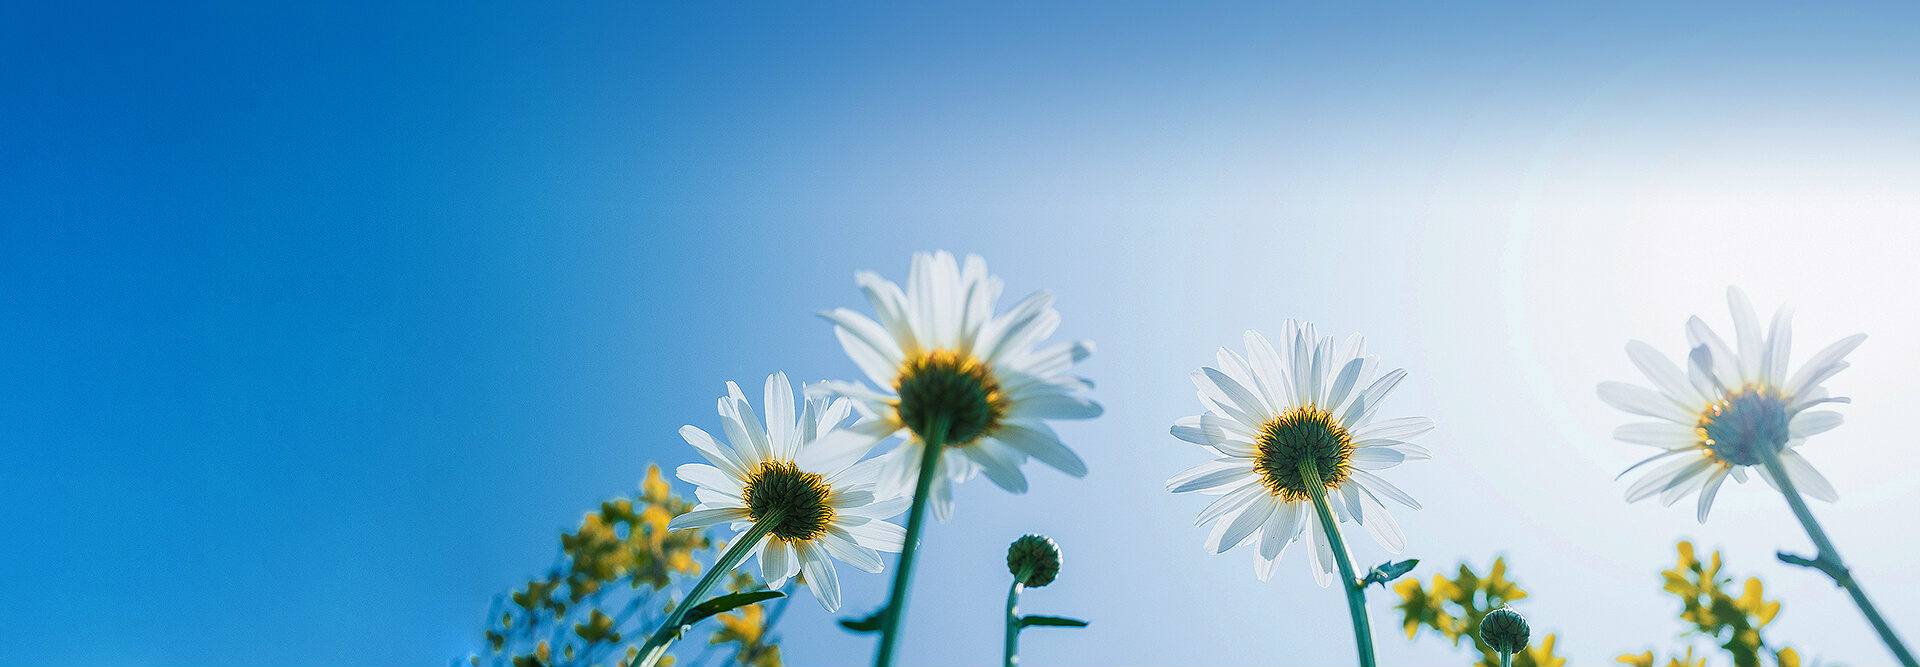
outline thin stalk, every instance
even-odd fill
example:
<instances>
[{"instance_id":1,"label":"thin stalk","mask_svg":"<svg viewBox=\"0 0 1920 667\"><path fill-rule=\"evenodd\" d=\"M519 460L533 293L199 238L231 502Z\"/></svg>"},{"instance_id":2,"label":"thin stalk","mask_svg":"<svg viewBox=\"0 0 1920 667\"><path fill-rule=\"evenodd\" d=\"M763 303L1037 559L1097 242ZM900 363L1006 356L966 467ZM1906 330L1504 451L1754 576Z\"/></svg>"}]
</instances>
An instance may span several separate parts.
<instances>
[{"instance_id":1,"label":"thin stalk","mask_svg":"<svg viewBox=\"0 0 1920 667\"><path fill-rule=\"evenodd\" d=\"M1300 468L1304 482L1308 489L1323 531L1329 538L1335 556L1350 612L1360 667L1372 667L1376 664L1364 596L1364 589L1360 587L1342 537L1328 502L1325 486L1311 457L1305 457L1301 462Z\"/></svg>"},{"instance_id":2,"label":"thin stalk","mask_svg":"<svg viewBox=\"0 0 1920 667\"><path fill-rule=\"evenodd\" d=\"M891 667L900 632L920 535L925 523L925 511L930 493L930 488L937 474L947 428L946 419L940 416L930 418L929 433L921 435L924 445L915 491L910 506L908 523L900 557L898 561L888 603L883 611L882 638L875 660L876 667Z\"/></svg>"},{"instance_id":3,"label":"thin stalk","mask_svg":"<svg viewBox=\"0 0 1920 667\"><path fill-rule=\"evenodd\" d=\"M1816 548L1816 557L1810 560L1784 553L1778 555L1782 561L1819 570L1826 574L1847 591L1888 648L1904 667L1918 667L1915 658L1854 580L1831 542L1813 516L1781 463L1777 452L1767 447L1760 447L1764 464Z\"/></svg>"},{"instance_id":4,"label":"thin stalk","mask_svg":"<svg viewBox=\"0 0 1920 667\"><path fill-rule=\"evenodd\" d=\"M1019 596L1025 586L1021 583L1031 575L1031 565L1023 568L1011 585L1008 595L1005 614L1004 667L1018 667L1018 637L1021 630L1017 606Z\"/></svg>"},{"instance_id":5,"label":"thin stalk","mask_svg":"<svg viewBox=\"0 0 1920 667\"><path fill-rule=\"evenodd\" d=\"M647 641L636 655L630 667L654 667L665 654L667 649L684 632L683 622L685 615L703 599L720 581L724 579L781 518L777 511L768 514L735 539L713 567L675 607L663 624Z\"/></svg>"},{"instance_id":6,"label":"thin stalk","mask_svg":"<svg viewBox=\"0 0 1920 667\"><path fill-rule=\"evenodd\" d=\"M1512 667L1512 653L1505 651L1499 651L1500 663L1500 667Z\"/></svg>"}]
</instances>

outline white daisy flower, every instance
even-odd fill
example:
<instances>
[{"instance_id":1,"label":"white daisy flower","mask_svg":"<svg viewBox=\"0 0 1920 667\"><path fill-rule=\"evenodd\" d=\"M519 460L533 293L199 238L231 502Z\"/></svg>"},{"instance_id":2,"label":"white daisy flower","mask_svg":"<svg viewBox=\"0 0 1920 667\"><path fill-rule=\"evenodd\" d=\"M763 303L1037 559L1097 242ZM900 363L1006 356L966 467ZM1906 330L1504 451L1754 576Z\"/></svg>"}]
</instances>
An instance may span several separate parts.
<instances>
[{"instance_id":1,"label":"white daisy flower","mask_svg":"<svg viewBox=\"0 0 1920 667\"><path fill-rule=\"evenodd\" d=\"M854 399L867 419L836 440L835 449L864 451L896 433L909 436L905 443L880 459L886 462L880 475L882 491L910 493L916 485L926 437L940 427L942 469L928 492L935 515L944 522L952 515L952 485L982 473L1008 492L1025 493L1028 483L1020 467L1031 457L1077 478L1087 472L1083 462L1043 420L1093 418L1102 412L1100 405L1081 396L1092 383L1065 373L1093 350L1088 341L1064 342L1037 349L1033 347L1053 333L1060 320L1049 292L1037 292L996 317L995 306L1003 286L999 278L988 275L984 259L969 255L962 266L948 252L914 255L905 289L868 271L855 276L876 311L878 322L846 308L825 312L846 352L880 390L849 382L823 382L825 391Z\"/></svg>"},{"instance_id":2,"label":"white daisy flower","mask_svg":"<svg viewBox=\"0 0 1920 667\"><path fill-rule=\"evenodd\" d=\"M1781 466L1799 492L1829 502L1838 498L1831 484L1793 449L1810 436L1833 429L1843 422L1839 412L1808 409L1824 403L1847 403L1847 398L1829 396L1821 384L1850 365L1842 360L1866 338L1859 333L1828 345L1789 377L1790 312L1783 308L1776 313L1764 334L1748 298L1736 287L1727 290L1738 348L1737 353L1696 315L1687 322L1686 333L1690 348L1685 371L1645 342L1630 341L1626 353L1656 389L1609 381L1597 386L1600 399L1621 410L1663 421L1622 425L1614 433L1616 439L1666 450L1630 466L1622 475L1651 462L1667 460L1628 487L1626 499L1631 502L1658 495L1667 506L1698 491L1697 521L1705 522L1717 491L1728 477L1744 484L1749 466L1778 491L1780 485L1763 464L1766 451L1777 453Z\"/></svg>"},{"instance_id":3,"label":"white daisy flower","mask_svg":"<svg viewBox=\"0 0 1920 667\"><path fill-rule=\"evenodd\" d=\"M906 510L908 499L875 494L876 462L856 464L863 451L831 450L816 443L846 420L852 407L846 399L808 398L796 419L794 393L784 372L769 376L764 389L765 427L736 383L727 382L728 393L718 404L726 439L724 443L693 425L682 426L680 434L713 465L689 464L678 467L676 476L696 486L697 507L671 520L670 530L702 528L728 522L741 532L764 520L776 521L753 549L769 587L778 589L791 577L803 571L816 599L829 611L837 610L841 601L837 575L829 556L869 572L882 572L883 564L877 551L899 552L904 534L900 527L882 520Z\"/></svg>"},{"instance_id":4,"label":"white daisy flower","mask_svg":"<svg viewBox=\"0 0 1920 667\"><path fill-rule=\"evenodd\" d=\"M1415 510L1421 506L1412 497L1373 473L1407 461L1430 459L1429 451L1409 441L1433 429L1431 420L1415 416L1372 422L1373 413L1407 373L1399 368L1373 380L1378 358L1364 354L1364 339L1356 332L1336 351L1333 336L1317 337L1313 325L1288 320L1278 350L1256 331L1246 331L1247 358L1221 347L1217 367L1203 367L1192 374L1205 413L1176 421L1173 436L1208 448L1220 457L1170 478L1168 490L1223 496L1201 512L1195 524L1216 521L1205 547L1218 554L1243 544L1259 543L1256 576L1268 581L1285 549L1304 531L1311 536L1310 568L1318 584L1326 587L1335 572L1334 544L1315 517L1310 480L1318 480L1338 521L1361 524L1381 545L1396 554L1405 547L1405 536L1381 502L1382 496Z\"/></svg>"}]
</instances>

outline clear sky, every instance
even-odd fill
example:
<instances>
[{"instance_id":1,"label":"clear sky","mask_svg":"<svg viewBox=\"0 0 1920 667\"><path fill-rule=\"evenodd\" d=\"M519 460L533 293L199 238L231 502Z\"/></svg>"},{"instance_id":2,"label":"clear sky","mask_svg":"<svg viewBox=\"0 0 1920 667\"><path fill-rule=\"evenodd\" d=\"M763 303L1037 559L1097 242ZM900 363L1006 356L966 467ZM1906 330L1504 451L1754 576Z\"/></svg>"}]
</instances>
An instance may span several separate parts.
<instances>
[{"instance_id":1,"label":"clear sky","mask_svg":"<svg viewBox=\"0 0 1920 667\"><path fill-rule=\"evenodd\" d=\"M1843 594L1813 573L1772 563L1774 549L1807 547L1781 500L1757 482L1725 489L1707 526L1688 508L1624 504L1614 475L1643 451L1608 439L1624 417L1593 398L1597 381L1636 379L1621 345L1638 337L1678 356L1688 314L1728 327L1723 288L1742 284L1762 309L1794 304L1799 355L1857 330L1871 336L1831 387L1856 398L1844 425L1803 450L1841 492L1814 509L1893 623L1920 641L1915 546L1912 405L1920 400L1915 248L1920 246L1920 12L1622 3L1469 7L1443 2L1328 10L1301 6L847 3L678 9L647 3L193 4L11 3L0 6L0 559L8 659L25 664L439 664L477 648L488 599L549 564L562 531L603 498L632 491L648 464L696 461L675 429L716 426L711 403L727 380L856 378L817 309L863 305L851 277L860 268L902 279L913 250L980 252L1015 297L1045 287L1057 293L1064 337L1095 339L1099 352L1083 366L1107 415L1059 427L1093 470L1083 481L1034 468L1031 494L1011 497L982 480L961 487L956 519L928 534L903 655L908 664L983 664L997 659L1005 544L1025 531L1052 534L1068 553L1061 580L1026 597L1029 609L1092 619L1091 629L1033 633L1022 645L1027 664L1329 664L1352 660L1340 592L1314 586L1296 550L1270 584L1254 580L1251 554L1205 555L1192 519L1208 499L1165 494L1163 480L1203 458L1166 428L1199 408L1186 374L1250 327L1274 333L1289 316L1368 335L1373 351L1411 376L1382 414L1434 417L1433 459L1390 471L1426 508L1398 513L1421 575L1506 553L1536 633L1555 632L1575 665L1678 642L1674 602L1657 588L1679 538L1727 550L1732 572L1761 575L1786 606L1768 634L1831 662L1889 663ZM873 648L807 601L781 624L795 665L865 662ZM1378 588L1371 603L1383 664L1468 662L1433 635L1409 645ZM879 605L886 580L842 571L850 611ZM1360 537L1363 563L1387 556Z\"/></svg>"}]
</instances>

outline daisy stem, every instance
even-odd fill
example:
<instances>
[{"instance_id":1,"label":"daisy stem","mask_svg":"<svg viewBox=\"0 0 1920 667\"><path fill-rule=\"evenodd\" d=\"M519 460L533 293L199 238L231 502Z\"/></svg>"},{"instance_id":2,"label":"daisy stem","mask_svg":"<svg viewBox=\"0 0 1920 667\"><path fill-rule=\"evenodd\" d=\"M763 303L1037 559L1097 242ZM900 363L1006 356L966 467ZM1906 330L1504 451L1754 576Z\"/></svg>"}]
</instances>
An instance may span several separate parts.
<instances>
[{"instance_id":1,"label":"daisy stem","mask_svg":"<svg viewBox=\"0 0 1920 667\"><path fill-rule=\"evenodd\" d=\"M712 589L744 559L780 519L779 510L774 510L754 523L751 528L738 536L709 571L672 611L660 628L646 642L637 653L630 667L654 667L665 654L668 647L685 632L684 618Z\"/></svg>"},{"instance_id":2,"label":"daisy stem","mask_svg":"<svg viewBox=\"0 0 1920 667\"><path fill-rule=\"evenodd\" d=\"M1817 569L1826 574L1847 591L1888 648L1905 667L1917 667L1915 658L1855 581L1834 547L1811 513L1781 462L1777 452L1765 447L1761 447L1764 464L1796 516L1807 532L1817 551L1815 559L1810 560L1784 553L1778 554L1781 560L1788 563Z\"/></svg>"},{"instance_id":3,"label":"daisy stem","mask_svg":"<svg viewBox=\"0 0 1920 667\"><path fill-rule=\"evenodd\" d=\"M1500 667L1512 667L1512 653L1507 651L1499 651L1500 663Z\"/></svg>"},{"instance_id":4,"label":"daisy stem","mask_svg":"<svg viewBox=\"0 0 1920 667\"><path fill-rule=\"evenodd\" d=\"M1323 531L1329 538L1347 599L1354 632L1359 665L1363 667L1374 667L1375 659L1364 596L1364 589L1360 586L1336 521L1331 512L1325 486L1311 457L1304 457L1300 466L1304 484L1308 489Z\"/></svg>"},{"instance_id":5,"label":"daisy stem","mask_svg":"<svg viewBox=\"0 0 1920 667\"><path fill-rule=\"evenodd\" d=\"M1003 667L1018 667L1018 637L1021 629L1017 607L1019 595L1023 588L1022 582L1031 576L1031 565L1022 568L1011 585L1007 600L1005 620L1006 624Z\"/></svg>"},{"instance_id":6,"label":"daisy stem","mask_svg":"<svg viewBox=\"0 0 1920 667\"><path fill-rule=\"evenodd\" d=\"M908 523L887 606L883 611L882 637L875 661L876 667L889 667L892 663L899 636L920 535L925 523L925 512L933 482L937 474L947 429L947 419L943 416L932 416L929 421L927 434L918 434L924 445L914 494L910 506Z\"/></svg>"}]
</instances>

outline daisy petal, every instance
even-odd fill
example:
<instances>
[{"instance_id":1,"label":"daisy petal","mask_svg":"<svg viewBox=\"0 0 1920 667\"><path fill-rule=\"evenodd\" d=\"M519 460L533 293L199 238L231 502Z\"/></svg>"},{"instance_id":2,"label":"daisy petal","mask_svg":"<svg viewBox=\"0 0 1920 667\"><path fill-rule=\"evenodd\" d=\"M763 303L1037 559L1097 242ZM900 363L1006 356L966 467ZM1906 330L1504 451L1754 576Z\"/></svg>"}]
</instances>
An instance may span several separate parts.
<instances>
[{"instance_id":1,"label":"daisy petal","mask_svg":"<svg viewBox=\"0 0 1920 667\"><path fill-rule=\"evenodd\" d=\"M1603 382L1598 387L1598 395L1603 401L1616 408L1630 413L1662 419L1681 424L1691 424L1697 422L1697 417L1681 407L1673 401L1645 388L1618 382Z\"/></svg>"}]
</instances>

